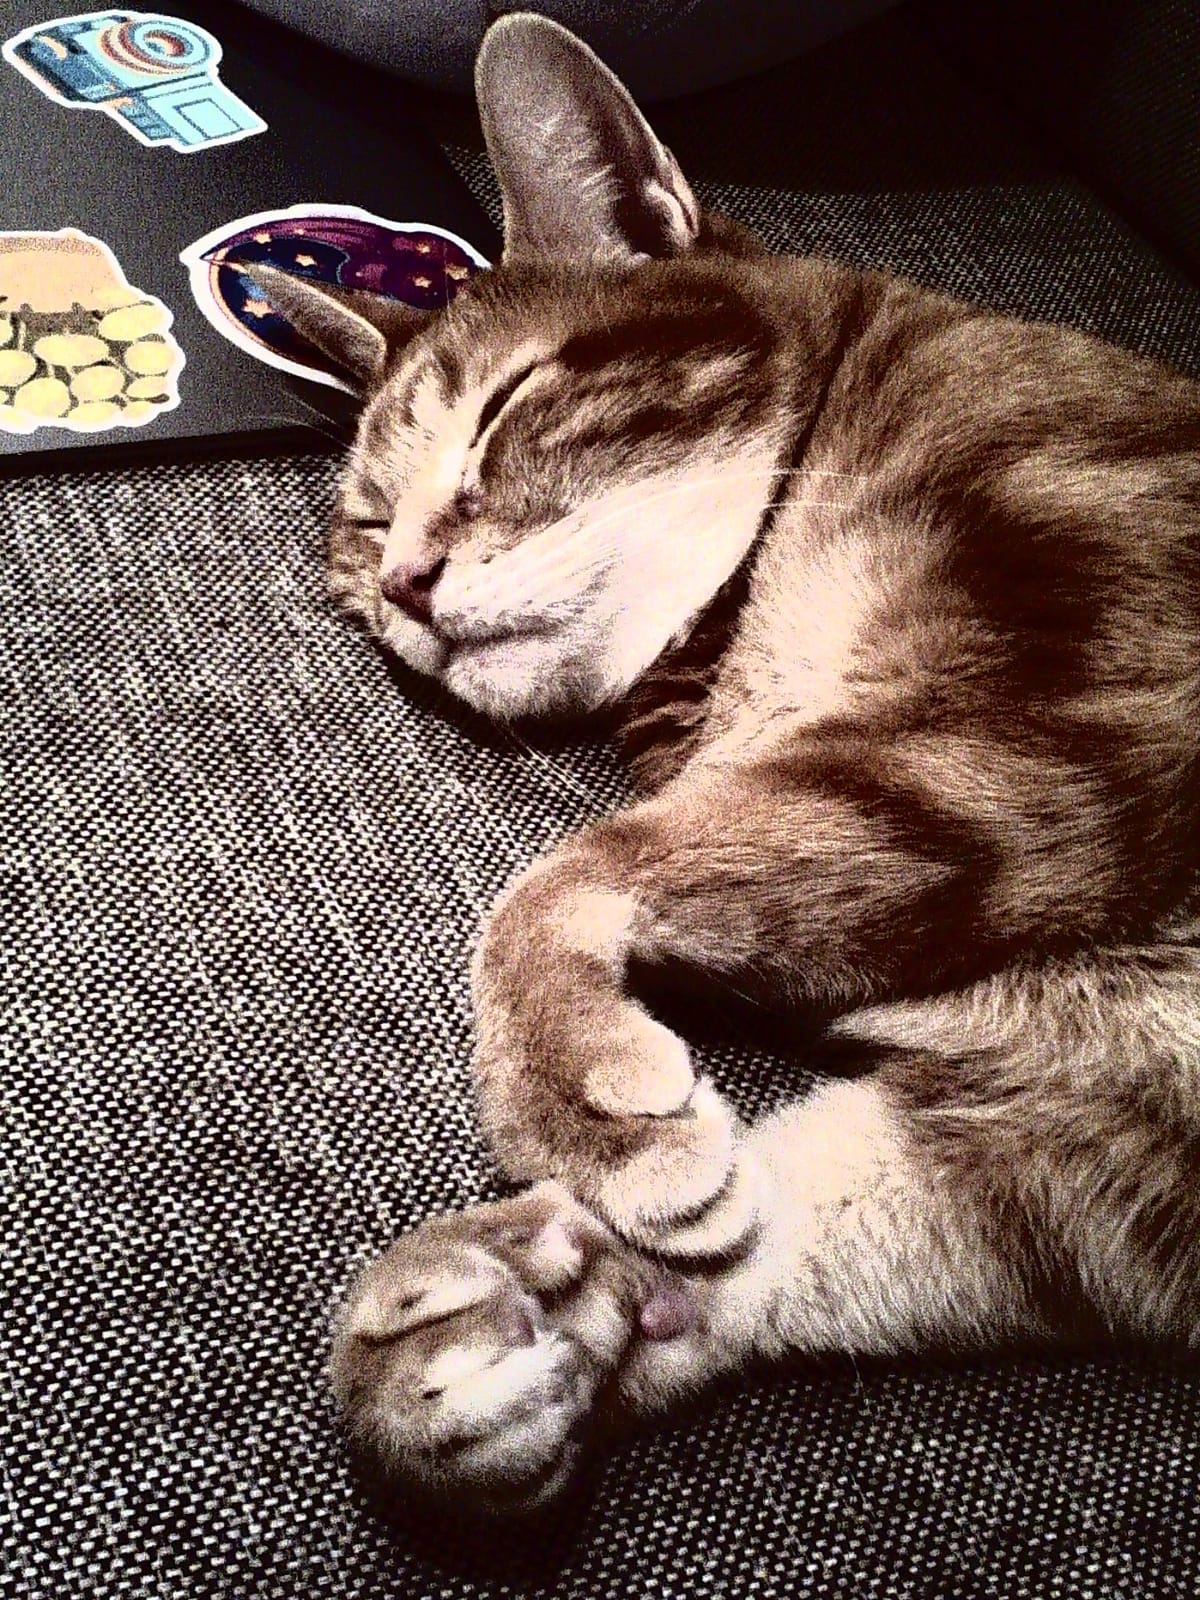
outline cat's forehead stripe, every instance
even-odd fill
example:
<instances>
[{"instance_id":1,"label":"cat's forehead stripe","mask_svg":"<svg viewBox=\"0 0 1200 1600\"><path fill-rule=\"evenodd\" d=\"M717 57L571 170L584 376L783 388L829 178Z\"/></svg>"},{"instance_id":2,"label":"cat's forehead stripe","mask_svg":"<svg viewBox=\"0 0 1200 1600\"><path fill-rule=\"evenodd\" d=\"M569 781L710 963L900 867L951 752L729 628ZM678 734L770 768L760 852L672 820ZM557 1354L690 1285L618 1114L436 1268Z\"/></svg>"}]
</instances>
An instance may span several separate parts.
<instances>
[{"instance_id":1,"label":"cat's forehead stripe","mask_svg":"<svg viewBox=\"0 0 1200 1600\"><path fill-rule=\"evenodd\" d=\"M564 341L559 352L559 361L572 371L591 371L616 365L675 362L692 366L707 360L727 359L732 350L745 351L763 346L771 338L766 324L745 302L730 298L692 308L648 312L577 332Z\"/></svg>"},{"instance_id":2,"label":"cat's forehead stripe","mask_svg":"<svg viewBox=\"0 0 1200 1600\"><path fill-rule=\"evenodd\" d=\"M360 471L348 480L342 493L341 510L351 520L360 522L381 519L388 515L388 498L374 482Z\"/></svg>"},{"instance_id":3,"label":"cat's forehead stripe","mask_svg":"<svg viewBox=\"0 0 1200 1600\"><path fill-rule=\"evenodd\" d=\"M440 345L431 357L431 364L437 374L443 398L448 403L452 403L461 394L465 384L465 368L464 361L457 348L447 342Z\"/></svg>"},{"instance_id":4,"label":"cat's forehead stripe","mask_svg":"<svg viewBox=\"0 0 1200 1600\"><path fill-rule=\"evenodd\" d=\"M394 427L393 407L383 398L367 410L363 424L361 455L368 460L376 460L387 453Z\"/></svg>"}]
</instances>

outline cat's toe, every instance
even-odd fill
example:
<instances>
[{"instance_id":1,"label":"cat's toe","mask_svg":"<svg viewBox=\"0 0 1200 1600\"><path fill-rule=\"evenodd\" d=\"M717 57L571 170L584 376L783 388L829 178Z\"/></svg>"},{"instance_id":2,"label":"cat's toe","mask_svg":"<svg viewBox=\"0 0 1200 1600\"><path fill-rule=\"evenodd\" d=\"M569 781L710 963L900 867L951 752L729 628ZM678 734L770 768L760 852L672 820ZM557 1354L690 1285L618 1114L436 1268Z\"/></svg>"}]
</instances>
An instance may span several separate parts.
<instances>
[{"instance_id":1,"label":"cat's toe","mask_svg":"<svg viewBox=\"0 0 1200 1600\"><path fill-rule=\"evenodd\" d=\"M495 1153L514 1179L552 1174L626 1240L640 1248L659 1250L676 1230L691 1230L702 1218L718 1249L734 1244L748 1227L742 1188L733 1196L739 1128L734 1114L707 1079L695 1077L687 1047L679 1037L634 1006L622 1002L606 1025L582 1035L573 1027L550 1049L544 1039L538 1048L522 1046L496 1029L479 1043L475 1062L483 1126Z\"/></svg>"},{"instance_id":2,"label":"cat's toe","mask_svg":"<svg viewBox=\"0 0 1200 1600\"><path fill-rule=\"evenodd\" d=\"M667 1116L648 1116L631 1121L628 1153L598 1169L587 1186L579 1190L624 1238L643 1249L670 1250L674 1236L686 1239L703 1232L709 1252L733 1246L754 1221L750 1192L738 1181L736 1121L730 1109L707 1080L700 1079L684 1106Z\"/></svg>"},{"instance_id":3,"label":"cat's toe","mask_svg":"<svg viewBox=\"0 0 1200 1600\"><path fill-rule=\"evenodd\" d=\"M584 1447L597 1391L627 1345L632 1329L631 1305L614 1279L595 1269L609 1234L555 1185L544 1184L513 1200L436 1220L402 1239L366 1270L351 1294L335 1336L330 1376L354 1440L399 1488L418 1491L494 1513L530 1510L548 1501L567 1484Z\"/></svg>"},{"instance_id":4,"label":"cat's toe","mask_svg":"<svg viewBox=\"0 0 1200 1600\"><path fill-rule=\"evenodd\" d=\"M605 1175L596 1200L597 1207L623 1238L640 1249L669 1260L720 1258L742 1253L757 1237L761 1199L761 1174L743 1151L730 1150L726 1160L723 1125L707 1131L714 1149L707 1169L698 1158L689 1181L672 1182L681 1163L677 1149L650 1146L630 1162Z\"/></svg>"}]
</instances>

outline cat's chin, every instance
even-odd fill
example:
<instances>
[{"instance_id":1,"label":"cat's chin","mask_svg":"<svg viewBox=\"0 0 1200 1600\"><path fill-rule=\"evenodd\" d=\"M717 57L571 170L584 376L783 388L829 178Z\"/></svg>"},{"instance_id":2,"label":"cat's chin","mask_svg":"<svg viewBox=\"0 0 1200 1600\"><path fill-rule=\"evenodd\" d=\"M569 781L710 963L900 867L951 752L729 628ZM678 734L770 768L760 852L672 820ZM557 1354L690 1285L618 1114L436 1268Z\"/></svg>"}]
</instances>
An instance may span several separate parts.
<instances>
[{"instance_id":1,"label":"cat's chin","mask_svg":"<svg viewBox=\"0 0 1200 1600\"><path fill-rule=\"evenodd\" d=\"M471 642L449 643L430 628L397 612L382 633L382 643L410 668L441 683L450 693L473 709L497 721L591 711L608 696L594 669L565 647L562 637L540 633L518 634Z\"/></svg>"},{"instance_id":2,"label":"cat's chin","mask_svg":"<svg viewBox=\"0 0 1200 1600\"><path fill-rule=\"evenodd\" d=\"M408 666L422 675L441 680L447 659L447 646L432 631L418 622L408 618L398 611L393 611L380 635L382 644Z\"/></svg>"},{"instance_id":3,"label":"cat's chin","mask_svg":"<svg viewBox=\"0 0 1200 1600\"><path fill-rule=\"evenodd\" d=\"M539 634L506 637L472 645L455 647L448 652L438 676L449 691L472 708L496 720L585 712L594 708L604 696L594 673L585 663L565 652L560 638Z\"/></svg>"}]
</instances>

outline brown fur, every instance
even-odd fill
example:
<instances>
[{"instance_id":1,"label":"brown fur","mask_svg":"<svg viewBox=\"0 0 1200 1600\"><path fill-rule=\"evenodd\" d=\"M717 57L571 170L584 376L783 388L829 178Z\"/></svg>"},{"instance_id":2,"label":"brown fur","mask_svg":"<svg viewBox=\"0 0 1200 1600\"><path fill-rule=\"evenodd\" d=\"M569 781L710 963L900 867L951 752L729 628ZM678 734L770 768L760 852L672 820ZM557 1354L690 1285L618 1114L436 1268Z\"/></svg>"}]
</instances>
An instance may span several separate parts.
<instances>
[{"instance_id":1,"label":"brown fur","mask_svg":"<svg viewBox=\"0 0 1200 1600\"><path fill-rule=\"evenodd\" d=\"M1073 1337L1083 1328L1192 1347L1200 1340L1200 962L1182 929L1200 841L1200 393L1181 377L1067 329L1025 324L831 263L758 256L741 232L702 216L680 173L605 69L553 24L513 17L494 29L479 68L484 121L506 199L506 259L411 340L373 332L369 306L321 306L290 288L296 320L363 374L370 395L330 550L335 594L395 649L478 707L499 716L612 705L646 797L569 841L513 884L484 929L474 971L481 1113L497 1155L513 1176L558 1180L527 1200L534 1236L585 1226L612 1281L574 1264L594 1324L517 1263L499 1271L487 1213L460 1221L477 1254L439 1253L437 1229L396 1246L351 1298L337 1343L336 1380L354 1426L410 1480L498 1505L535 1504L560 1487L604 1382L635 1410L659 1405L752 1354L832 1347L873 1352ZM688 970L764 1000L818 1011L879 1070L746 1130L629 991L629 973L649 966ZM442 1389L420 1428L470 1428L483 1454L470 1470L427 1469L404 1443L418 1424L389 1374L416 1358L396 1288L427 1270L431 1250L447 1283L483 1284L469 1314L436 1320L438 1357L491 1350L498 1388ZM411 574L431 592L431 621L413 621L379 587L403 597ZM533 1337L510 1338L516 1282ZM665 1300L650 1257L681 1263Z\"/></svg>"}]
</instances>

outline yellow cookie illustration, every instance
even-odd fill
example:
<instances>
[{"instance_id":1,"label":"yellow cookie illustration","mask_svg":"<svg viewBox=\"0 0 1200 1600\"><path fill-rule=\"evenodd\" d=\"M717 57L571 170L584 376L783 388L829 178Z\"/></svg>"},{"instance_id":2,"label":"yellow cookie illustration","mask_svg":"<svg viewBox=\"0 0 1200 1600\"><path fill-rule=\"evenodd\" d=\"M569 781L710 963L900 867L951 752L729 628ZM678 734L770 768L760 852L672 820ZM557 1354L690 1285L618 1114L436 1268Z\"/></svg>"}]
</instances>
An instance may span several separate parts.
<instances>
[{"instance_id":1,"label":"yellow cookie illustration","mask_svg":"<svg viewBox=\"0 0 1200 1600\"><path fill-rule=\"evenodd\" d=\"M52 233L0 233L0 431L27 433L43 426L87 432L143 425L179 404L178 378L186 357L171 333L173 315L161 301L130 284L107 244L71 228Z\"/></svg>"},{"instance_id":2,"label":"yellow cookie illustration","mask_svg":"<svg viewBox=\"0 0 1200 1600\"><path fill-rule=\"evenodd\" d=\"M0 351L0 388L14 388L34 377L38 369L37 359L26 350L9 348Z\"/></svg>"},{"instance_id":3,"label":"yellow cookie illustration","mask_svg":"<svg viewBox=\"0 0 1200 1600\"><path fill-rule=\"evenodd\" d=\"M126 375L115 365L105 362L87 368L77 374L70 383L71 392L80 403L87 403L111 400L126 389ZM159 396L165 398L163 384L159 383ZM130 393L134 386L130 384Z\"/></svg>"},{"instance_id":4,"label":"yellow cookie illustration","mask_svg":"<svg viewBox=\"0 0 1200 1600\"><path fill-rule=\"evenodd\" d=\"M138 377L128 384L126 392L131 400L146 400L162 403L165 391L165 379L161 376Z\"/></svg>"},{"instance_id":5,"label":"yellow cookie illustration","mask_svg":"<svg viewBox=\"0 0 1200 1600\"><path fill-rule=\"evenodd\" d=\"M39 360L52 367L83 368L106 360L110 351L105 339L87 334L48 334L35 341L32 348L34 354Z\"/></svg>"},{"instance_id":6,"label":"yellow cookie illustration","mask_svg":"<svg viewBox=\"0 0 1200 1600\"><path fill-rule=\"evenodd\" d=\"M30 380L14 393L13 402L16 409L39 418L57 418L65 414L71 407L72 399L69 389L61 380L51 377L39 377Z\"/></svg>"},{"instance_id":7,"label":"yellow cookie illustration","mask_svg":"<svg viewBox=\"0 0 1200 1600\"><path fill-rule=\"evenodd\" d=\"M156 340L143 340L129 346L125 353L125 363L129 370L140 375L162 375L170 369L172 359L170 350L164 341Z\"/></svg>"},{"instance_id":8,"label":"yellow cookie illustration","mask_svg":"<svg viewBox=\"0 0 1200 1600\"><path fill-rule=\"evenodd\" d=\"M95 400L82 402L74 408L72 415L74 425L80 428L97 429L111 427L120 414L121 408L112 401Z\"/></svg>"},{"instance_id":9,"label":"yellow cookie illustration","mask_svg":"<svg viewBox=\"0 0 1200 1600\"><path fill-rule=\"evenodd\" d=\"M170 318L164 318L162 308L150 302L139 302L110 312L102 319L98 330L102 338L113 341L126 342L139 339L148 334L161 332Z\"/></svg>"}]
</instances>

